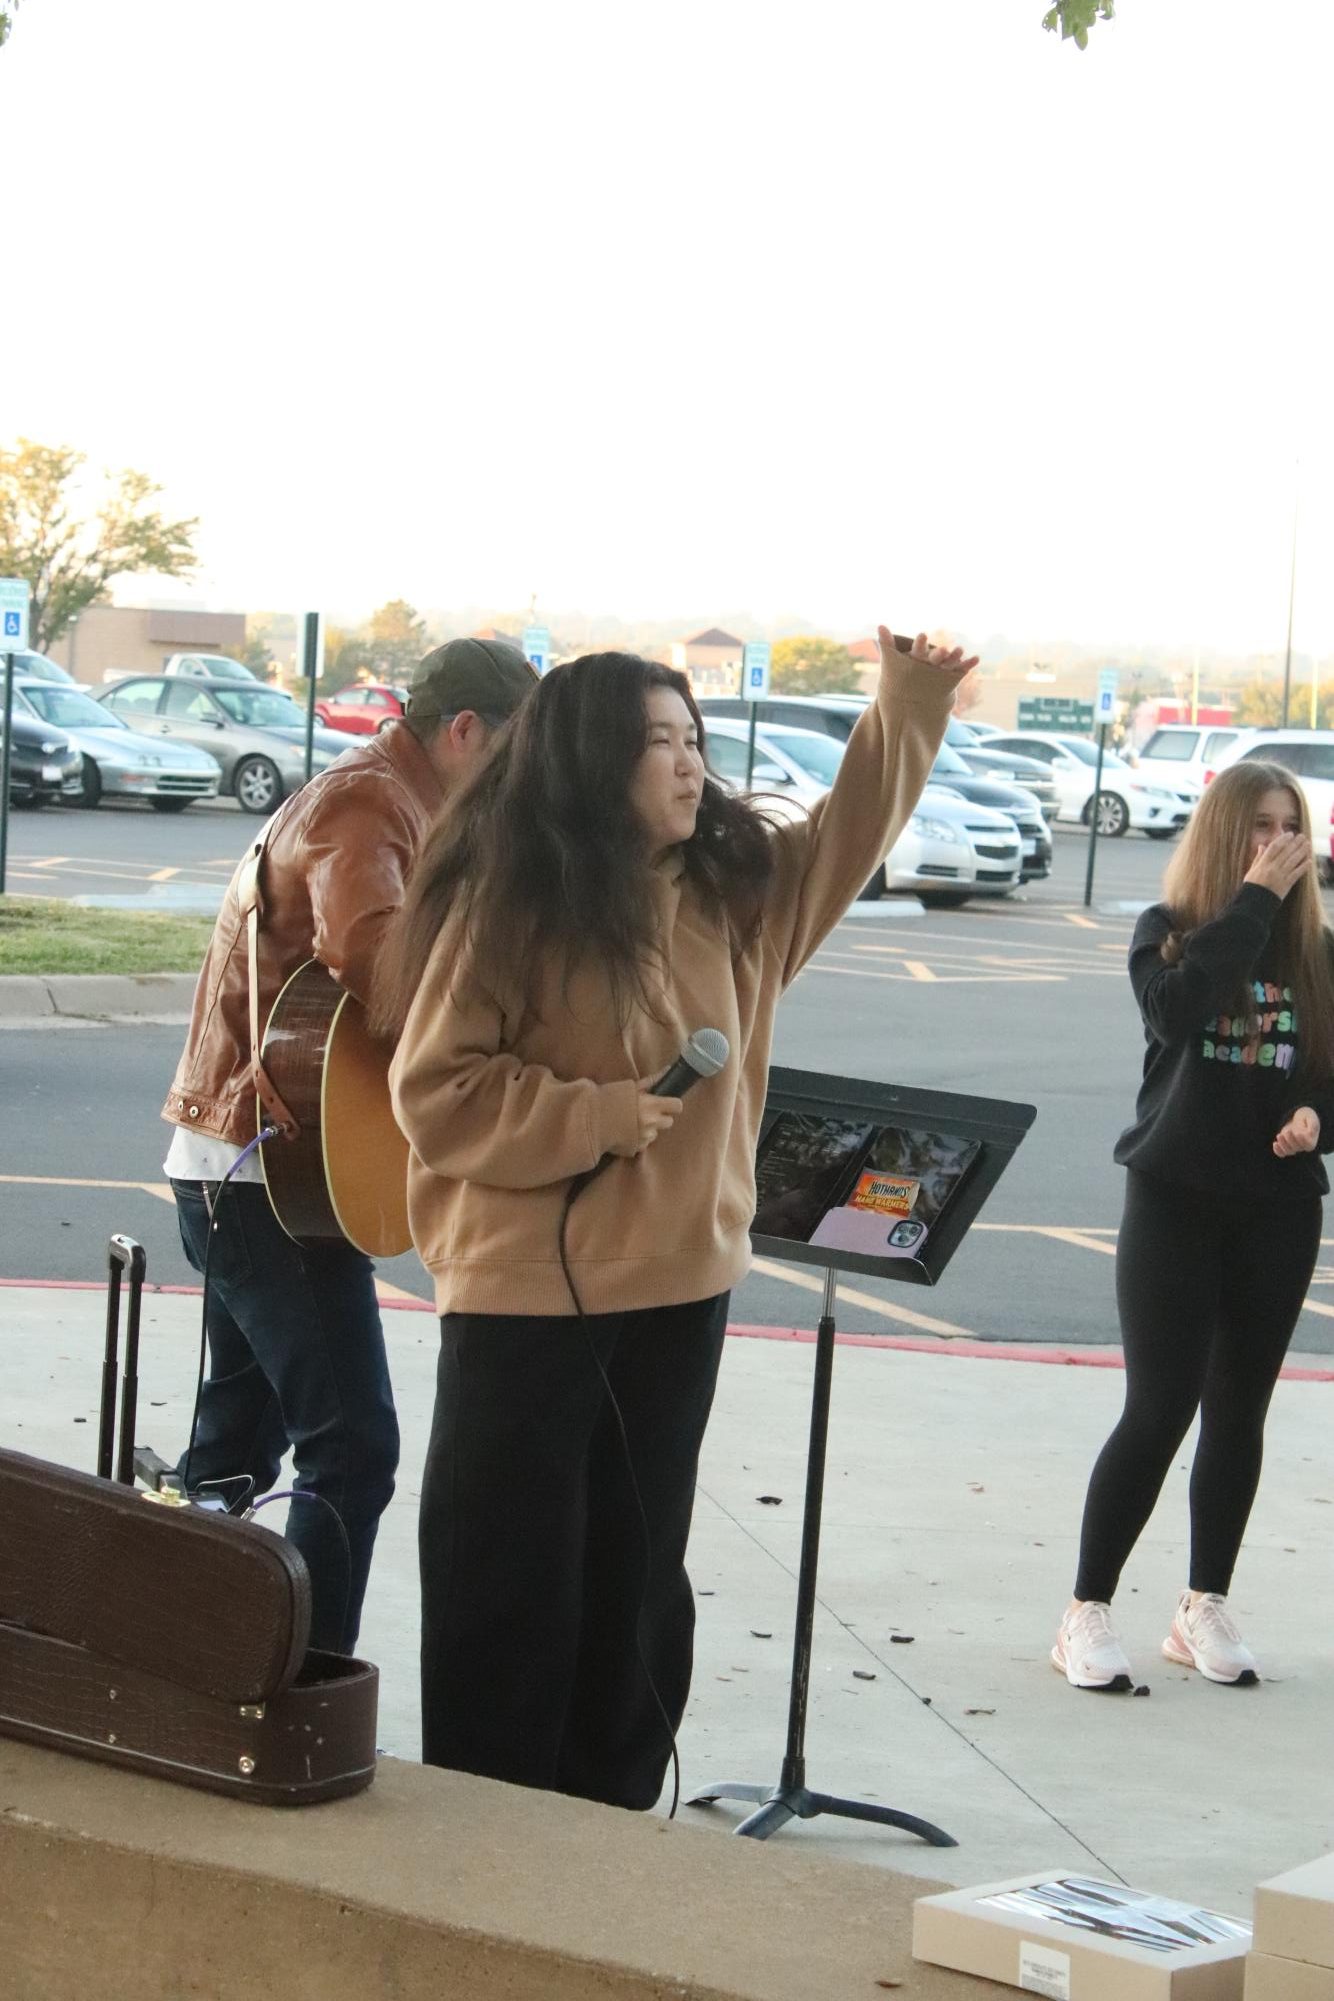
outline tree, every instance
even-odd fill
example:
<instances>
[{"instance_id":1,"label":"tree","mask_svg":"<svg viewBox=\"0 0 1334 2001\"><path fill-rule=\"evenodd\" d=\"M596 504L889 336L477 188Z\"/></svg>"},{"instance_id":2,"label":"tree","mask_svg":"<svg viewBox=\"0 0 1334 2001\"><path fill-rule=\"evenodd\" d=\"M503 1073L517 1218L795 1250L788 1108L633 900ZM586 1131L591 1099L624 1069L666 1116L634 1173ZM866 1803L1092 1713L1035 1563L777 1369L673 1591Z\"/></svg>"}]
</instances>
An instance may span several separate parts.
<instances>
[{"instance_id":1,"label":"tree","mask_svg":"<svg viewBox=\"0 0 1334 2001\"><path fill-rule=\"evenodd\" d=\"M772 647L771 682L775 693L811 695L834 692L860 692L860 669L847 647L826 638L805 636L781 639Z\"/></svg>"},{"instance_id":2,"label":"tree","mask_svg":"<svg viewBox=\"0 0 1334 2001\"><path fill-rule=\"evenodd\" d=\"M264 636L257 632L253 634L248 633L245 641L241 646L223 647L219 649L223 656L235 659L262 678L266 677L274 663L274 656Z\"/></svg>"},{"instance_id":3,"label":"tree","mask_svg":"<svg viewBox=\"0 0 1334 2001\"><path fill-rule=\"evenodd\" d=\"M162 489L143 474L129 470L105 475L109 487L93 514L80 517L79 475L87 456L68 448L46 447L21 438L15 450L0 450L0 574L27 579L32 599L31 635L34 649L44 651L87 606L105 599L110 584L118 577L146 573L175 577L189 573L198 562L192 545L198 520L168 520L149 504Z\"/></svg>"},{"instance_id":4,"label":"tree","mask_svg":"<svg viewBox=\"0 0 1334 2001\"><path fill-rule=\"evenodd\" d=\"M422 657L429 649L429 641L424 622L409 603L403 600L392 600L375 612L369 621L368 650L372 666L385 680L407 680Z\"/></svg>"},{"instance_id":5,"label":"tree","mask_svg":"<svg viewBox=\"0 0 1334 2001\"><path fill-rule=\"evenodd\" d=\"M1278 727L1282 719L1282 679L1257 677L1242 687L1234 699L1234 720L1245 726ZM1292 727L1307 727L1310 722L1311 687L1309 678L1291 685L1288 724ZM1334 687L1327 690L1317 687L1317 727L1324 729L1334 727Z\"/></svg>"},{"instance_id":6,"label":"tree","mask_svg":"<svg viewBox=\"0 0 1334 2001\"><path fill-rule=\"evenodd\" d=\"M1114 0L1058 0L1044 16L1042 25L1047 30L1060 33L1062 39L1073 39L1080 50L1087 47L1089 29L1097 19L1112 19L1114 15Z\"/></svg>"},{"instance_id":7,"label":"tree","mask_svg":"<svg viewBox=\"0 0 1334 2001\"><path fill-rule=\"evenodd\" d=\"M19 4L19 0L7 0L7 4L0 4L0 47L6 42L12 29L13 19Z\"/></svg>"}]
</instances>

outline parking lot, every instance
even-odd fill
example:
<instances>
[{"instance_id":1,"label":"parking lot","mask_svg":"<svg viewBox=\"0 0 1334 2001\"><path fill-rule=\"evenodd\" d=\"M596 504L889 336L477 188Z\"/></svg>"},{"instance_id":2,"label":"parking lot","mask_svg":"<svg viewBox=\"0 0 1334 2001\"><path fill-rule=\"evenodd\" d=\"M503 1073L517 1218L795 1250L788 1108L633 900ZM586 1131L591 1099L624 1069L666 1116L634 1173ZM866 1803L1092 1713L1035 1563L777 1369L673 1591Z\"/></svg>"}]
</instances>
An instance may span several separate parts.
<instances>
[{"instance_id":1,"label":"parking lot","mask_svg":"<svg viewBox=\"0 0 1334 2001\"><path fill-rule=\"evenodd\" d=\"M1136 836L1099 842L1093 906L1083 906L1087 836L1061 829L1052 879L1009 898L927 913L908 899L858 907L822 948L780 1009L775 1061L798 1068L1016 1100L1038 1108L1034 1127L936 1290L851 1279L840 1291L840 1326L864 1336L1094 1351L1117 1340L1111 1276L1122 1179L1110 1151L1132 1108L1143 1044L1123 965L1136 910L1154 898L1171 849ZM158 1115L180 1045L178 1025L10 1031L0 1040L5 1116L0 1132L0 1178L7 1224L0 1236L0 1277L97 1279L107 1234L121 1228L144 1240L155 1280L189 1282L160 1165L165 1145ZM164 823L143 810L53 808L12 818L10 887L17 893L133 901L134 907L213 906L257 822L226 801ZM762 1260L733 1301L738 1325L794 1330L813 1326L821 1282L815 1273ZM1294 1346L1309 1355L1334 1352L1334 1253L1320 1268ZM383 1267L385 1285L425 1303L425 1276L410 1256Z\"/></svg>"}]
</instances>

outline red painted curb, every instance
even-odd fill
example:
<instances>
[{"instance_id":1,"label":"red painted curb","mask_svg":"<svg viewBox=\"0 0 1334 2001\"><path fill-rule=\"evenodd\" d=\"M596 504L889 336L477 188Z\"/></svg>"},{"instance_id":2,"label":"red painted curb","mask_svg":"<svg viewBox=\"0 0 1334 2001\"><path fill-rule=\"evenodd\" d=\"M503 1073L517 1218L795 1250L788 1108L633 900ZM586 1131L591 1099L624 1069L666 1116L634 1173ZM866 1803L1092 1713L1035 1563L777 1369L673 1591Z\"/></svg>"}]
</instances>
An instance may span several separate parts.
<instances>
[{"instance_id":1,"label":"red painted curb","mask_svg":"<svg viewBox=\"0 0 1334 2001\"><path fill-rule=\"evenodd\" d=\"M1120 1353L1090 1349L983 1341L979 1339L836 1332L836 1345L959 1358L1030 1363L1039 1365L1122 1371L1124 1364ZM730 1322L727 1331L731 1337L814 1344L817 1337L814 1330ZM104 1291L104 1283L96 1281L0 1278L0 1289ZM1281 1381L1334 1383L1334 1370L1288 1365L1281 1371ZM398 1299L379 1301L383 1310L435 1314L434 1303L428 1300ZM149 1282L144 1292L198 1298L203 1295L200 1287Z\"/></svg>"}]
</instances>

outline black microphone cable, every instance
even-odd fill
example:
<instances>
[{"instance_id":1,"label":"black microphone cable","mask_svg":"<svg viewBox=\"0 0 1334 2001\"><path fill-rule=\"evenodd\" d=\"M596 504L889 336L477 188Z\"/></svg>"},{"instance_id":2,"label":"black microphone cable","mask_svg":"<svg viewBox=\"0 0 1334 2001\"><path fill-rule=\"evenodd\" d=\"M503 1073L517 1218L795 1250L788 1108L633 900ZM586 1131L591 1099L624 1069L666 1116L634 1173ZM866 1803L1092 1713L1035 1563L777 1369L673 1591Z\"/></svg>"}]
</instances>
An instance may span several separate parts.
<instances>
[{"instance_id":1,"label":"black microphone cable","mask_svg":"<svg viewBox=\"0 0 1334 2001\"><path fill-rule=\"evenodd\" d=\"M675 1729L650 1667L643 1642L643 1625L653 1561L652 1534L636 1473L625 1421L607 1371L595 1343L592 1327L581 1301L569 1264L567 1244L568 1220L575 1201L596 1175L596 1169L573 1180L565 1196L558 1231L559 1258L571 1300L613 1415L641 1529L643 1541L644 1567L635 1623L636 1652L652 1698L668 1740L673 1774L672 1799L668 1819L674 1819L678 1810L681 1785L680 1763Z\"/></svg>"},{"instance_id":2,"label":"black microphone cable","mask_svg":"<svg viewBox=\"0 0 1334 2001\"><path fill-rule=\"evenodd\" d=\"M612 1412L640 1524L644 1548L644 1570L635 1624L636 1653L669 1743L673 1777L672 1803L667 1817L674 1820L680 1802L681 1776L676 1731L652 1673L643 1643L643 1622L653 1563L652 1535L636 1472L624 1417L596 1343L570 1267L567 1240L569 1218L575 1201L611 1161L608 1154L593 1168L574 1178L567 1189L558 1228L558 1255L570 1298ZM729 1045L719 1030L705 1029L694 1032L682 1054L654 1087L654 1096L680 1096L694 1084L719 1073L728 1061Z\"/></svg>"}]
</instances>

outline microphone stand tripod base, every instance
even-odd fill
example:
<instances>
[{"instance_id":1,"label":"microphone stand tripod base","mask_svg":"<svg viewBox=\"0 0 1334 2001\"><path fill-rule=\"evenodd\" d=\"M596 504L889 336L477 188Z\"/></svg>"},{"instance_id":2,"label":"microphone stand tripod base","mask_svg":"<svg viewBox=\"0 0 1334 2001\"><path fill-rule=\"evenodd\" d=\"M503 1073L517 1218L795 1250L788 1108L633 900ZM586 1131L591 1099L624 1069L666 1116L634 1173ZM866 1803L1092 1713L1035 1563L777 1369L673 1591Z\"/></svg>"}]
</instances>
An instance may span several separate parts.
<instances>
[{"instance_id":1,"label":"microphone stand tripod base","mask_svg":"<svg viewBox=\"0 0 1334 2001\"><path fill-rule=\"evenodd\" d=\"M812 1819L823 1813L902 1829L941 1849L959 1845L954 1837L924 1819L896 1809L810 1791L803 1785L779 1785L771 1789L755 1785L724 1782L691 1797L685 1804L704 1807L723 1799L757 1803L758 1809L739 1823L733 1833L762 1841L792 1819Z\"/></svg>"},{"instance_id":2,"label":"microphone stand tripod base","mask_svg":"<svg viewBox=\"0 0 1334 2001\"><path fill-rule=\"evenodd\" d=\"M930 1822L896 1809L809 1791L805 1784L805 1729L811 1665L823 1488L835 1340L836 1270L826 1271L823 1308L817 1331L803 1525L799 1568L787 1745L778 1786L767 1787L730 1781L708 1785L685 1802L690 1806L705 1806L724 1799L752 1803L757 1807L733 1832L762 1841L792 1819L810 1819L825 1814L902 1829L939 1848L957 1846L957 1840Z\"/></svg>"}]
</instances>

